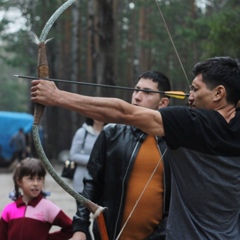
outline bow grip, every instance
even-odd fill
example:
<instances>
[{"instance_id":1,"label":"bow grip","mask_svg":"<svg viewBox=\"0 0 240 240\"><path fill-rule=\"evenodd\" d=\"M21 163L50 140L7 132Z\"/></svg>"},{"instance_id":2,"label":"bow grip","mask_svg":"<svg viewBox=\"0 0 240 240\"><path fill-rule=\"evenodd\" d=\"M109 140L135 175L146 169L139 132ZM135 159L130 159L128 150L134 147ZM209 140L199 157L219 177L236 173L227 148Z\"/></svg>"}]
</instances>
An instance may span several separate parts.
<instances>
[{"instance_id":1,"label":"bow grip","mask_svg":"<svg viewBox=\"0 0 240 240\"><path fill-rule=\"evenodd\" d=\"M38 66L37 70L38 72L37 76L40 78L48 78L49 76L49 70L48 63L46 55L46 46L44 42L40 42L38 46L39 46L38 53ZM34 124L39 125L41 118L45 108L45 106L38 103L35 104L34 113Z\"/></svg>"}]
</instances>

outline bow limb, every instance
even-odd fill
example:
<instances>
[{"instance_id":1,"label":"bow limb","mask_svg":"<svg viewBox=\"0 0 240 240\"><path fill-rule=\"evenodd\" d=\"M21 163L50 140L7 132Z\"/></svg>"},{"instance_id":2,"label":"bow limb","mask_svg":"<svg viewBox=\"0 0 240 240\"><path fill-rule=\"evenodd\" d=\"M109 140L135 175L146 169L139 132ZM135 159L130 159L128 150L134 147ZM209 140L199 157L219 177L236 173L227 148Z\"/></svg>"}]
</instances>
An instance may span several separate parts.
<instances>
[{"instance_id":1,"label":"bow limb","mask_svg":"<svg viewBox=\"0 0 240 240\"><path fill-rule=\"evenodd\" d=\"M36 36L35 41L37 43L39 47L38 56L38 77L41 78L47 78L49 74L48 61L47 63L46 50L45 43L48 43L47 36L50 30L54 23L61 14L70 6L78 0L68 0L61 6L56 10L47 22L44 27L38 40ZM39 123L44 110L44 106L39 104L35 104L34 115L34 124L38 125Z\"/></svg>"},{"instance_id":2,"label":"bow limb","mask_svg":"<svg viewBox=\"0 0 240 240\"><path fill-rule=\"evenodd\" d=\"M50 163L44 151L40 140L38 126L40 122L45 106L36 103L34 111L34 121L32 131L34 144L38 155L44 166L49 173L58 184L67 192L79 202L87 208L91 213L96 214L98 211L97 220L99 227L100 234L102 240L108 240L108 236L104 219L102 211L106 209L106 208L101 207L91 201L75 191L65 183L62 179L57 173ZM68 0L53 14L46 24L43 30L39 39L35 38L35 42L39 45L38 56L38 78L49 78L49 69L46 54L46 48L45 43L49 40L46 40L48 32L53 24L61 13L77 0Z\"/></svg>"},{"instance_id":3,"label":"bow limb","mask_svg":"<svg viewBox=\"0 0 240 240\"><path fill-rule=\"evenodd\" d=\"M44 166L48 171L49 173L58 184L67 192L79 202L85 206L93 213L95 213L99 207L98 205L92 202L75 191L67 185L57 173L49 161L45 153L40 140L38 132L38 127L35 123L33 126L33 136L35 147L39 157L42 162Z\"/></svg>"},{"instance_id":4,"label":"bow limb","mask_svg":"<svg viewBox=\"0 0 240 240\"><path fill-rule=\"evenodd\" d=\"M103 212L106 208L101 207L91 201L72 189L69 185L67 185L57 173L50 163L43 149L39 136L38 125L34 124L32 132L33 132L33 138L36 150L38 154L39 158L42 162L44 166L47 170L49 173L58 184L77 201L86 207L91 213L95 214L99 228L100 233L101 237L102 240L108 240L108 236L106 227L104 219Z\"/></svg>"}]
</instances>

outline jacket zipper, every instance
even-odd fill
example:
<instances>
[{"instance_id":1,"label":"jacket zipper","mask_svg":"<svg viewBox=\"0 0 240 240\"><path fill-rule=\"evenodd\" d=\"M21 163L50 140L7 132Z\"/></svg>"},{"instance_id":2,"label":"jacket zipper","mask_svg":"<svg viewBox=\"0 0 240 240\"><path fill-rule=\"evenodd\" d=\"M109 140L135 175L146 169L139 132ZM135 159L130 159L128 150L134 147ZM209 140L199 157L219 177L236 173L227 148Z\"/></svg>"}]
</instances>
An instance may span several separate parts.
<instances>
[{"instance_id":1,"label":"jacket zipper","mask_svg":"<svg viewBox=\"0 0 240 240\"><path fill-rule=\"evenodd\" d=\"M117 227L119 223L119 219L122 206L123 202L124 190L124 183L128 174L129 169L136 151L137 150L140 143L140 141L144 135L145 134L142 134L139 139L135 146L134 150L132 154L128 165L127 170L123 179L122 184L122 193L120 203L119 209L115 225L114 236L113 240L114 238L115 240L116 236Z\"/></svg>"},{"instance_id":2,"label":"jacket zipper","mask_svg":"<svg viewBox=\"0 0 240 240\"><path fill-rule=\"evenodd\" d=\"M114 235L114 240L116 237L116 233L120 215L121 210L122 206L123 199L124 193L124 183L126 179L129 168L133 160L133 156L135 155L136 150L140 143L141 142L139 141L138 141L131 156L130 162L129 162L127 170L123 179L122 186L122 194L120 202L120 205L116 222L115 226ZM158 144L158 140L157 137L155 137L156 141L156 145L161 156L160 156L162 160L161 160L163 164L163 170L164 188L164 195L163 200L164 198L163 209L163 213L165 213L165 204L166 186L165 175L164 167L163 154L160 149ZM140 137L140 140L141 140L144 135L143 133Z\"/></svg>"},{"instance_id":3,"label":"jacket zipper","mask_svg":"<svg viewBox=\"0 0 240 240\"><path fill-rule=\"evenodd\" d=\"M163 215L164 215L166 211L165 201L166 199L165 200L166 196L166 186L165 171L164 160L164 156L167 150L168 150L167 148L163 151L165 152L161 152L161 151L160 147L159 149L158 140L156 136L157 146L157 147L159 151L161 156L161 160L163 165L163 179L164 189L163 204Z\"/></svg>"}]
</instances>

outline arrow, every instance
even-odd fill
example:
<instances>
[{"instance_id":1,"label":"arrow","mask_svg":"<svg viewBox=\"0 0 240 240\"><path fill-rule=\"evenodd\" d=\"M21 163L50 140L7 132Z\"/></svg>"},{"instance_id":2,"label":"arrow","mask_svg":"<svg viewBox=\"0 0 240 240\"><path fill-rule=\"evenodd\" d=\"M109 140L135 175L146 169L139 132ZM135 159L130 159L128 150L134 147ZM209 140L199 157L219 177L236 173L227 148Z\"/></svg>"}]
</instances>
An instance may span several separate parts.
<instances>
[{"instance_id":1,"label":"arrow","mask_svg":"<svg viewBox=\"0 0 240 240\"><path fill-rule=\"evenodd\" d=\"M90 86L101 87L117 89L129 90L134 91L139 91L148 92L159 93L169 97L171 97L179 99L184 99L189 96L189 94L182 91L158 91L141 89L131 88L129 87L117 86L102 84L91 83L74 81L65 80L59 79L45 78L41 78L42 80L46 80L50 81L66 83L70 84L74 84ZM13 75L18 78L29 79L34 80L39 79L39 77L31 76L17 75Z\"/></svg>"}]
</instances>

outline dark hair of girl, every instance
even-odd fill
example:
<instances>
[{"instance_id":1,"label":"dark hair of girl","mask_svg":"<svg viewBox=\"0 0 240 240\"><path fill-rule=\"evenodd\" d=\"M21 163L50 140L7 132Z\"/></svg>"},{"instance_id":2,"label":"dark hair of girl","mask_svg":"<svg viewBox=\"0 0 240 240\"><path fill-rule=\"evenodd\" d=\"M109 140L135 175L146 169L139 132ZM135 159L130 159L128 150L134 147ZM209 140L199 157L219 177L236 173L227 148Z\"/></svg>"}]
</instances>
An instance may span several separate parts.
<instances>
[{"instance_id":1,"label":"dark hair of girl","mask_svg":"<svg viewBox=\"0 0 240 240\"><path fill-rule=\"evenodd\" d=\"M28 176L34 177L35 176L42 177L44 178L46 174L46 171L42 163L39 159L31 158L27 158L18 163L18 164L14 172L13 177L15 193L14 199L18 199L19 198L21 194L19 190L19 187L17 181L21 180L23 177ZM45 195L42 191L42 195L45 196Z\"/></svg>"}]
</instances>

